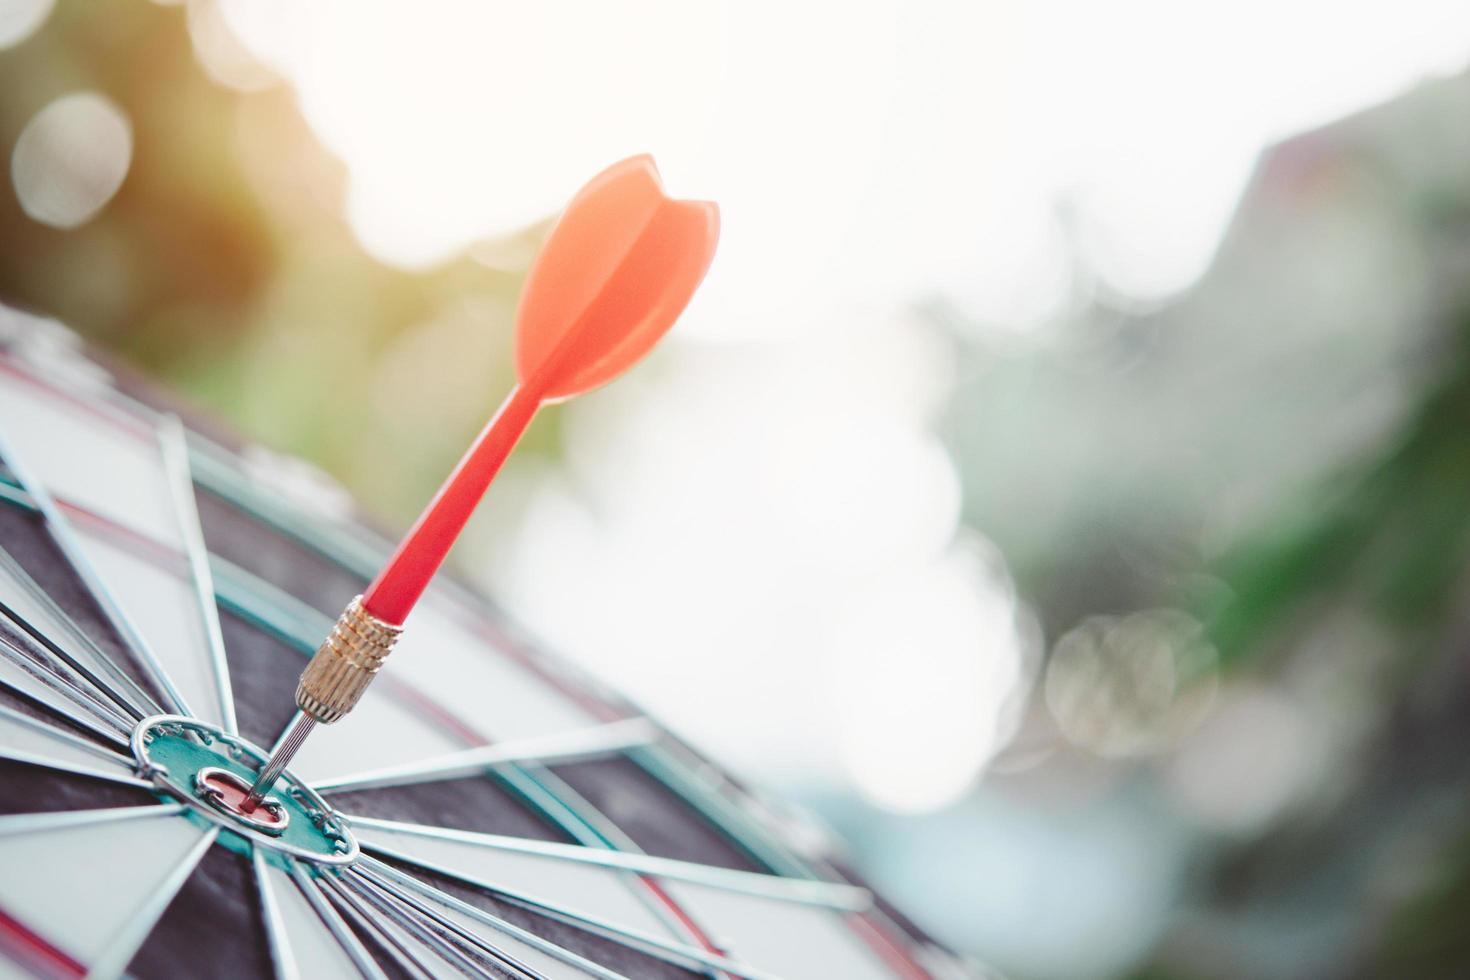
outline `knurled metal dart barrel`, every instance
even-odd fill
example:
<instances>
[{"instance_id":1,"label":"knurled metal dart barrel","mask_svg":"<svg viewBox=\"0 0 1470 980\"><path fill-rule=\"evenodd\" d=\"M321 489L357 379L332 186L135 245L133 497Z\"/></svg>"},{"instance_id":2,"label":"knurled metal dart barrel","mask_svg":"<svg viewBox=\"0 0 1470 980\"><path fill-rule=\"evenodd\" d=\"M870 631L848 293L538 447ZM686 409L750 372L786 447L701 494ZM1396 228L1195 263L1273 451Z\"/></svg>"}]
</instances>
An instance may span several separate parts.
<instances>
[{"instance_id":1,"label":"knurled metal dart barrel","mask_svg":"<svg viewBox=\"0 0 1470 980\"><path fill-rule=\"evenodd\" d=\"M352 600L301 675L296 692L297 704L304 713L323 723L335 722L348 713L357 703L397 642L404 628L379 619L364 608L362 595Z\"/></svg>"},{"instance_id":2,"label":"knurled metal dart barrel","mask_svg":"<svg viewBox=\"0 0 1470 980\"><path fill-rule=\"evenodd\" d=\"M259 804L316 724L336 722L355 706L397 642L407 617L541 404L568 399L610 381L634 365L671 326L687 304L712 261L718 236L718 209L712 202L673 200L664 193L653 159L645 155L622 161L599 174L572 198L530 270L517 314L515 336L518 383L429 504L375 580L347 607L302 674L295 694L300 713L258 775L247 800L247 810Z\"/></svg>"},{"instance_id":3,"label":"knurled metal dart barrel","mask_svg":"<svg viewBox=\"0 0 1470 980\"><path fill-rule=\"evenodd\" d=\"M252 785L244 804L248 812L258 805L318 722L331 724L346 715L356 705L402 633L402 626L388 623L369 613L358 595L346 608L301 675L296 692L296 702L301 711Z\"/></svg>"}]
</instances>

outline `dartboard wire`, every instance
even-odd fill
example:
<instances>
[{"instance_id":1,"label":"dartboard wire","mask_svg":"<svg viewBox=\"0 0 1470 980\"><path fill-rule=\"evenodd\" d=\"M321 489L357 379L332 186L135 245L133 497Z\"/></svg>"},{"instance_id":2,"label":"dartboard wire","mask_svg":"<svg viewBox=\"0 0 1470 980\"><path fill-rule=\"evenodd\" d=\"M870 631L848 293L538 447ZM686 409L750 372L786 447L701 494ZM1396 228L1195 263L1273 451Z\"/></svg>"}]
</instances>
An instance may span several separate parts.
<instances>
[{"instance_id":1,"label":"dartboard wire","mask_svg":"<svg viewBox=\"0 0 1470 980\"><path fill-rule=\"evenodd\" d=\"M155 889L135 911L131 919L109 942L108 946L101 955L88 969L87 980L114 980L121 977L129 964L152 932L172 901L196 868L203 856L214 843L220 831L220 826L212 826L202 832L201 837Z\"/></svg>"},{"instance_id":2,"label":"dartboard wire","mask_svg":"<svg viewBox=\"0 0 1470 980\"><path fill-rule=\"evenodd\" d=\"M370 915L364 915L358 899L354 896L344 895L334 880L324 877L318 877L315 882L317 888L337 910L338 914L355 926L358 934L372 936L378 945L397 966L415 980L436 980L427 965L403 943Z\"/></svg>"},{"instance_id":3,"label":"dartboard wire","mask_svg":"<svg viewBox=\"0 0 1470 980\"><path fill-rule=\"evenodd\" d=\"M741 798L752 799L749 792L703 761L691 749L667 737L656 744L629 752L629 757L705 817L718 830L761 862L784 876L845 883L844 875L821 857L804 859L796 856L741 805ZM895 937L907 935L875 902L869 909L848 914L850 926L871 949L903 977L926 977L928 973Z\"/></svg>"},{"instance_id":4,"label":"dartboard wire","mask_svg":"<svg viewBox=\"0 0 1470 980\"><path fill-rule=\"evenodd\" d=\"M134 529L123 527L109 519L64 500L57 502L60 511L73 513L98 531L155 566L192 580L198 594L201 577L193 571L198 563L191 557ZM208 583L209 603L201 606L206 624L206 634L215 636L212 646L220 654L211 654L210 674L215 680L221 706L221 713L233 719L233 698L229 693L227 660L223 660L216 604L223 601L213 586L208 568L213 557L202 552L203 582ZM145 698L151 707L151 714L164 713L162 708L131 681L63 612L57 612L83 642ZM33 510L40 509L31 494L23 490L13 490L8 483L0 482L0 497L11 503ZM41 642L46 643L43 633L32 628L28 630ZM0 603L0 614L6 608Z\"/></svg>"},{"instance_id":5,"label":"dartboard wire","mask_svg":"<svg viewBox=\"0 0 1470 980\"><path fill-rule=\"evenodd\" d=\"M543 980L545 975L530 968L508 953L487 943L471 944L460 937L434 927L424 916L388 895L364 884L362 879L344 877L339 884L373 909L404 936L433 951L436 956L448 963L460 973L476 980L488 976L487 967L492 965L498 973L504 973L520 980Z\"/></svg>"},{"instance_id":6,"label":"dartboard wire","mask_svg":"<svg viewBox=\"0 0 1470 980\"><path fill-rule=\"evenodd\" d=\"M216 556L211 556L216 566L216 579L221 591L229 591L231 600L226 603L245 613L249 619L257 622L269 618L265 624L279 635L283 632L296 635L287 638L299 639L302 627L282 629L279 615L283 605L297 607L291 619L298 623L309 623L314 619L320 619L320 624L304 627L314 634L321 634L329 624L327 618L284 593L270 597L279 601L262 604L250 600L260 596L242 595L241 579L248 580L251 576L221 560ZM670 927L678 930L682 923L654 895L643 895L644 888L637 888L638 897L653 907L656 913L671 920ZM294 644L308 653L313 648L310 642ZM248 602L250 609L239 609Z\"/></svg>"},{"instance_id":7,"label":"dartboard wire","mask_svg":"<svg viewBox=\"0 0 1470 980\"><path fill-rule=\"evenodd\" d=\"M7 655L13 662L21 658L50 677L49 686L62 685L70 698L80 706L87 707L99 718L116 722L123 731L130 731L139 718L135 717L135 709L124 701L120 702L105 688L93 684L67 660L56 655L52 645L45 642L45 634L0 602L0 640L11 653ZM34 673L29 666L27 672Z\"/></svg>"},{"instance_id":8,"label":"dartboard wire","mask_svg":"<svg viewBox=\"0 0 1470 980\"><path fill-rule=\"evenodd\" d=\"M683 968L719 970L752 980L782 980L773 975L700 948L630 928L548 901L523 897L522 893L493 886L481 880L455 872L441 871L444 875L496 896L499 900ZM371 879L387 889L401 882L400 895L410 889L447 908L541 947L562 948L377 859L368 856L351 872ZM616 978L622 976L570 952L562 951L579 965L601 977ZM430 870L439 870L404 857L397 857L407 863Z\"/></svg>"},{"instance_id":9,"label":"dartboard wire","mask_svg":"<svg viewBox=\"0 0 1470 980\"><path fill-rule=\"evenodd\" d=\"M69 707L70 699L56 701L45 698L5 677L0 676L0 685L25 700L89 732L103 740L123 748L130 747L125 730L122 734L115 730L103 727L97 715L80 713ZM0 660L15 667L27 676L41 684L48 691L60 694L33 672L18 664L14 664L10 658L0 655ZM4 647L3 637L0 637L0 647Z\"/></svg>"},{"instance_id":10,"label":"dartboard wire","mask_svg":"<svg viewBox=\"0 0 1470 980\"><path fill-rule=\"evenodd\" d=\"M314 885L311 879L294 859L287 858L287 870L297 888L358 969L367 980L389 980L371 955Z\"/></svg>"},{"instance_id":11,"label":"dartboard wire","mask_svg":"<svg viewBox=\"0 0 1470 980\"><path fill-rule=\"evenodd\" d=\"M580 824L580 828L571 829L577 844L592 849L643 853L641 848L631 837L576 790L539 760L518 764L513 768L539 791L536 798L544 805L546 799L555 800L558 808ZM523 794L527 788L521 787Z\"/></svg>"},{"instance_id":12,"label":"dartboard wire","mask_svg":"<svg viewBox=\"0 0 1470 980\"><path fill-rule=\"evenodd\" d=\"M74 713L69 709L40 697L5 678L0 676L0 687L45 711L49 712L86 731L103 741L124 748L131 748L127 737L102 727L85 716Z\"/></svg>"},{"instance_id":13,"label":"dartboard wire","mask_svg":"<svg viewBox=\"0 0 1470 980\"><path fill-rule=\"evenodd\" d=\"M128 774L89 768L69 763L62 762L40 755L0 746L0 758L79 776L87 777L147 789L155 788L153 784Z\"/></svg>"},{"instance_id":14,"label":"dartboard wire","mask_svg":"<svg viewBox=\"0 0 1470 980\"><path fill-rule=\"evenodd\" d=\"M819 877L806 862L792 853L733 800L714 785L706 774L717 770L675 740L665 739L656 744L632 750L628 755L632 761L693 808L727 838L773 872L785 877L815 879ZM745 791L721 776L721 783L743 794Z\"/></svg>"},{"instance_id":15,"label":"dartboard wire","mask_svg":"<svg viewBox=\"0 0 1470 980\"><path fill-rule=\"evenodd\" d=\"M719 831L766 866L787 877L840 882L847 881L839 871L822 858L800 859L741 805L740 798L750 798L749 792L700 759L692 750L675 740L666 738L651 746L630 751L628 757L704 816ZM867 910L846 914L851 930L881 959L904 978L926 978L930 973L896 937L908 936L875 902Z\"/></svg>"},{"instance_id":16,"label":"dartboard wire","mask_svg":"<svg viewBox=\"0 0 1470 980\"><path fill-rule=\"evenodd\" d=\"M484 973L484 962L471 956L471 951L502 968L526 976L533 975L530 970L509 954L483 942L470 944L460 932L454 932L445 924L432 919L416 906L399 901L397 897L376 889L374 883L350 870L338 883L395 923L397 927L469 976L478 977Z\"/></svg>"},{"instance_id":17,"label":"dartboard wire","mask_svg":"<svg viewBox=\"0 0 1470 980\"><path fill-rule=\"evenodd\" d=\"M149 715L162 713L162 708L152 696L141 687L104 651L70 615L58 605L4 548L0 546L0 567L26 595L28 601L37 605L49 621L57 625L67 641L86 653L89 661L110 675L111 683L100 677L59 642L8 605L0 602L0 611L56 656L140 720ZM34 506L25 494L27 508L34 511Z\"/></svg>"},{"instance_id":18,"label":"dartboard wire","mask_svg":"<svg viewBox=\"0 0 1470 980\"><path fill-rule=\"evenodd\" d=\"M531 763L498 766L494 773L513 791L571 837L579 845L594 849L637 848L633 841L615 827L587 801L545 767ZM719 952L687 911L676 902L660 884L650 878L630 872L613 876L628 889L631 896L649 911L668 930L671 937L696 944L711 952ZM708 971L713 980L728 980L719 971Z\"/></svg>"},{"instance_id":19,"label":"dartboard wire","mask_svg":"<svg viewBox=\"0 0 1470 980\"><path fill-rule=\"evenodd\" d=\"M562 823L580 844L594 849L644 853L635 841L578 792L548 768L537 762L512 767L521 777L519 789L527 797L545 807L548 801L555 803L555 810L569 815L578 826ZM620 875L637 898L677 937L690 939L711 952L721 952L710 939L708 932L659 882L649 876L633 872ZM717 971L709 971L713 980L728 980L727 974Z\"/></svg>"},{"instance_id":20,"label":"dartboard wire","mask_svg":"<svg viewBox=\"0 0 1470 980\"><path fill-rule=\"evenodd\" d=\"M97 722L110 724L120 733L127 734L133 726L129 720L86 688L57 669L54 664L24 648L18 639L0 630L0 657L12 666L90 715Z\"/></svg>"},{"instance_id":21,"label":"dartboard wire","mask_svg":"<svg viewBox=\"0 0 1470 980\"><path fill-rule=\"evenodd\" d=\"M173 508L190 568L190 575L207 644L209 660L219 702L223 728L232 735L238 733L235 705L224 641L218 614L208 555L199 518L183 425L176 415L164 415L157 430L161 452L173 499Z\"/></svg>"},{"instance_id":22,"label":"dartboard wire","mask_svg":"<svg viewBox=\"0 0 1470 980\"><path fill-rule=\"evenodd\" d=\"M424 928L430 932L439 929L490 961L503 965L508 959L514 969L532 973L530 967L511 957L509 953L430 906L423 898L359 864L349 871L344 879L366 897L375 895L380 900L406 908L423 920ZM416 882L416 889L445 908L464 914L492 930L513 938L600 980L628 980L623 975L608 969L568 949L495 916L462 903L422 882ZM442 900L447 899L478 914L471 915Z\"/></svg>"},{"instance_id":23,"label":"dartboard wire","mask_svg":"<svg viewBox=\"0 0 1470 980\"><path fill-rule=\"evenodd\" d=\"M30 728L70 747L92 754L102 761L131 771L133 766L133 758L131 754L107 748L76 735L49 722L24 713L4 705L0 705L0 718Z\"/></svg>"},{"instance_id":24,"label":"dartboard wire","mask_svg":"<svg viewBox=\"0 0 1470 980\"><path fill-rule=\"evenodd\" d=\"M632 718L553 734L525 737L431 757L415 762L313 781L313 788L320 792L354 791L363 789L406 786L478 775L505 763L565 763L622 754L630 749L647 744L658 736L658 729L647 718Z\"/></svg>"},{"instance_id":25,"label":"dartboard wire","mask_svg":"<svg viewBox=\"0 0 1470 980\"><path fill-rule=\"evenodd\" d=\"M27 492L42 516L53 539L94 599L136 657L140 666L168 702L165 706L173 713L195 716L149 645L89 559L71 524L45 486L34 474L0 427L0 455L8 464L23 490Z\"/></svg>"},{"instance_id":26,"label":"dartboard wire","mask_svg":"<svg viewBox=\"0 0 1470 980\"><path fill-rule=\"evenodd\" d=\"M819 906L839 911L865 911L872 903L872 894L863 888L844 883L789 878L631 852L490 834L338 813L353 826L453 842L494 851L511 852L675 880L729 892L795 904Z\"/></svg>"},{"instance_id":27,"label":"dartboard wire","mask_svg":"<svg viewBox=\"0 0 1470 980\"><path fill-rule=\"evenodd\" d=\"M42 663L50 673L92 700L107 704L109 716L126 717L134 723L147 716L117 691L99 680L72 660L58 654L58 647L48 636L4 603L0 601L0 618L9 622L14 628L11 632L24 638L35 646L33 659Z\"/></svg>"},{"instance_id":28,"label":"dartboard wire","mask_svg":"<svg viewBox=\"0 0 1470 980\"><path fill-rule=\"evenodd\" d=\"M278 900L269 879L269 874L263 850L257 845L251 844L251 860L275 977L279 980L303 980L289 938Z\"/></svg>"},{"instance_id":29,"label":"dartboard wire","mask_svg":"<svg viewBox=\"0 0 1470 980\"><path fill-rule=\"evenodd\" d=\"M847 881L841 873L822 858L799 858L759 821L741 801L755 801L748 791L699 758L693 750L673 739L666 738L653 745L630 751L629 758L704 816L719 831L766 866L787 877L840 882ZM928 972L895 937L907 935L875 902L865 911L846 913L850 927L871 950L902 977L928 977Z\"/></svg>"},{"instance_id":30,"label":"dartboard wire","mask_svg":"<svg viewBox=\"0 0 1470 980\"><path fill-rule=\"evenodd\" d=\"M108 823L179 816L187 809L184 804L149 804L98 809L11 814L0 816L0 836L93 826Z\"/></svg>"},{"instance_id":31,"label":"dartboard wire","mask_svg":"<svg viewBox=\"0 0 1470 980\"><path fill-rule=\"evenodd\" d=\"M462 882L508 903L599 936L675 965L721 971L752 980L782 980L775 976L715 952L644 931L452 868L385 847L365 845L367 849L400 862ZM356 871L384 876L493 928L501 928L509 924L370 855L364 855Z\"/></svg>"},{"instance_id":32,"label":"dartboard wire","mask_svg":"<svg viewBox=\"0 0 1470 980\"><path fill-rule=\"evenodd\" d=\"M86 740L77 737L28 715L0 705L0 716L13 723L24 725L73 749L93 754L99 761L115 768L104 769L38 752L0 744L0 756L9 760L69 773L153 790L153 784L134 775L129 759L120 753L114 753Z\"/></svg>"}]
</instances>

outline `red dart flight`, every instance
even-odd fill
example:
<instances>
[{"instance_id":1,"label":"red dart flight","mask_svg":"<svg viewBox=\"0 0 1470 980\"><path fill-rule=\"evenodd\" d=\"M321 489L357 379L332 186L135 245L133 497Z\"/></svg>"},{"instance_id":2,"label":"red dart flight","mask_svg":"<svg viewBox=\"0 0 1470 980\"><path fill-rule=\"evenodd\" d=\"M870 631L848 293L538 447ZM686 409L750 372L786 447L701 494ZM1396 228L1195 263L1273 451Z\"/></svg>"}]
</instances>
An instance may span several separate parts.
<instances>
[{"instance_id":1,"label":"red dart flight","mask_svg":"<svg viewBox=\"0 0 1470 980\"><path fill-rule=\"evenodd\" d=\"M531 270L517 314L515 355L519 382L362 597L366 611L386 622L401 626L540 404L568 399L614 379L643 357L682 312L712 262L718 237L719 213L713 202L673 200L666 196L652 158L644 155L621 161L599 174L577 194L559 220Z\"/></svg>"}]
</instances>

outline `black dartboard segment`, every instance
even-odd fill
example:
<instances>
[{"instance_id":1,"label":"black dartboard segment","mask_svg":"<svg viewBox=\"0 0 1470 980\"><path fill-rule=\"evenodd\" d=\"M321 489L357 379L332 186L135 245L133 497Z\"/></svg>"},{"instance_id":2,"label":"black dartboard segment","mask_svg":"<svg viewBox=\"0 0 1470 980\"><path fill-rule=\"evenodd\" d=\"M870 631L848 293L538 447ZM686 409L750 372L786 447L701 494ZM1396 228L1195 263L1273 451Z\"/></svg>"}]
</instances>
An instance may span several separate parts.
<instances>
[{"instance_id":1,"label":"black dartboard segment","mask_svg":"<svg viewBox=\"0 0 1470 980\"><path fill-rule=\"evenodd\" d=\"M252 450L247 458L191 431L138 390L122 391L82 355L19 331L0 350L0 857L0 973L74 976L693 977L879 978L971 975L824 857L786 844L804 839L709 764L602 685L529 643L485 598L447 580L431 587L386 675L348 720L318 731L292 766L293 828L276 838L229 821L195 792L194 774L212 761L249 768L292 720L294 679L338 611L367 581L388 548L291 464Z\"/></svg>"}]
</instances>

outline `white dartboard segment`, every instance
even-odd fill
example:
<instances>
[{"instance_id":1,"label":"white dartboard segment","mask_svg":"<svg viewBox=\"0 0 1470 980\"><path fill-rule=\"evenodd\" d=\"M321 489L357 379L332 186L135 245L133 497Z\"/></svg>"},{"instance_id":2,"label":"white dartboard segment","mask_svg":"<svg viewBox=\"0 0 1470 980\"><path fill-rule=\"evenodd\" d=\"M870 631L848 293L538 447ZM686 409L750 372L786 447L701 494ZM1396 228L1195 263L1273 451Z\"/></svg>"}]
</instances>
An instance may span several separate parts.
<instances>
[{"instance_id":1,"label":"white dartboard segment","mask_svg":"<svg viewBox=\"0 0 1470 980\"><path fill-rule=\"evenodd\" d=\"M373 696L363 698L350 715L331 725L318 725L291 764L291 770L309 782L381 766L412 762L467 748L467 741L446 732L444 726L434 724L433 716L391 696L391 686L381 682Z\"/></svg>"},{"instance_id":2,"label":"white dartboard segment","mask_svg":"<svg viewBox=\"0 0 1470 980\"><path fill-rule=\"evenodd\" d=\"M38 764L48 764L55 768L72 772L97 772L108 778L132 776L131 760L116 753L110 752L28 716L0 706L0 756Z\"/></svg>"},{"instance_id":3,"label":"white dartboard segment","mask_svg":"<svg viewBox=\"0 0 1470 980\"><path fill-rule=\"evenodd\" d=\"M16 817L0 817L0 907L59 949L85 965L95 963L114 944L206 834L212 833L178 816L178 807L137 807L139 812L124 819L100 819L96 822L69 823L49 829L12 830ZM75 814L47 815L59 820Z\"/></svg>"},{"instance_id":4,"label":"white dartboard segment","mask_svg":"<svg viewBox=\"0 0 1470 980\"><path fill-rule=\"evenodd\" d=\"M353 961L302 894L290 876L274 864L260 862L256 865L262 873L258 880L262 889L268 889L284 930L292 966L300 979L357 976L357 971Z\"/></svg>"}]
</instances>

